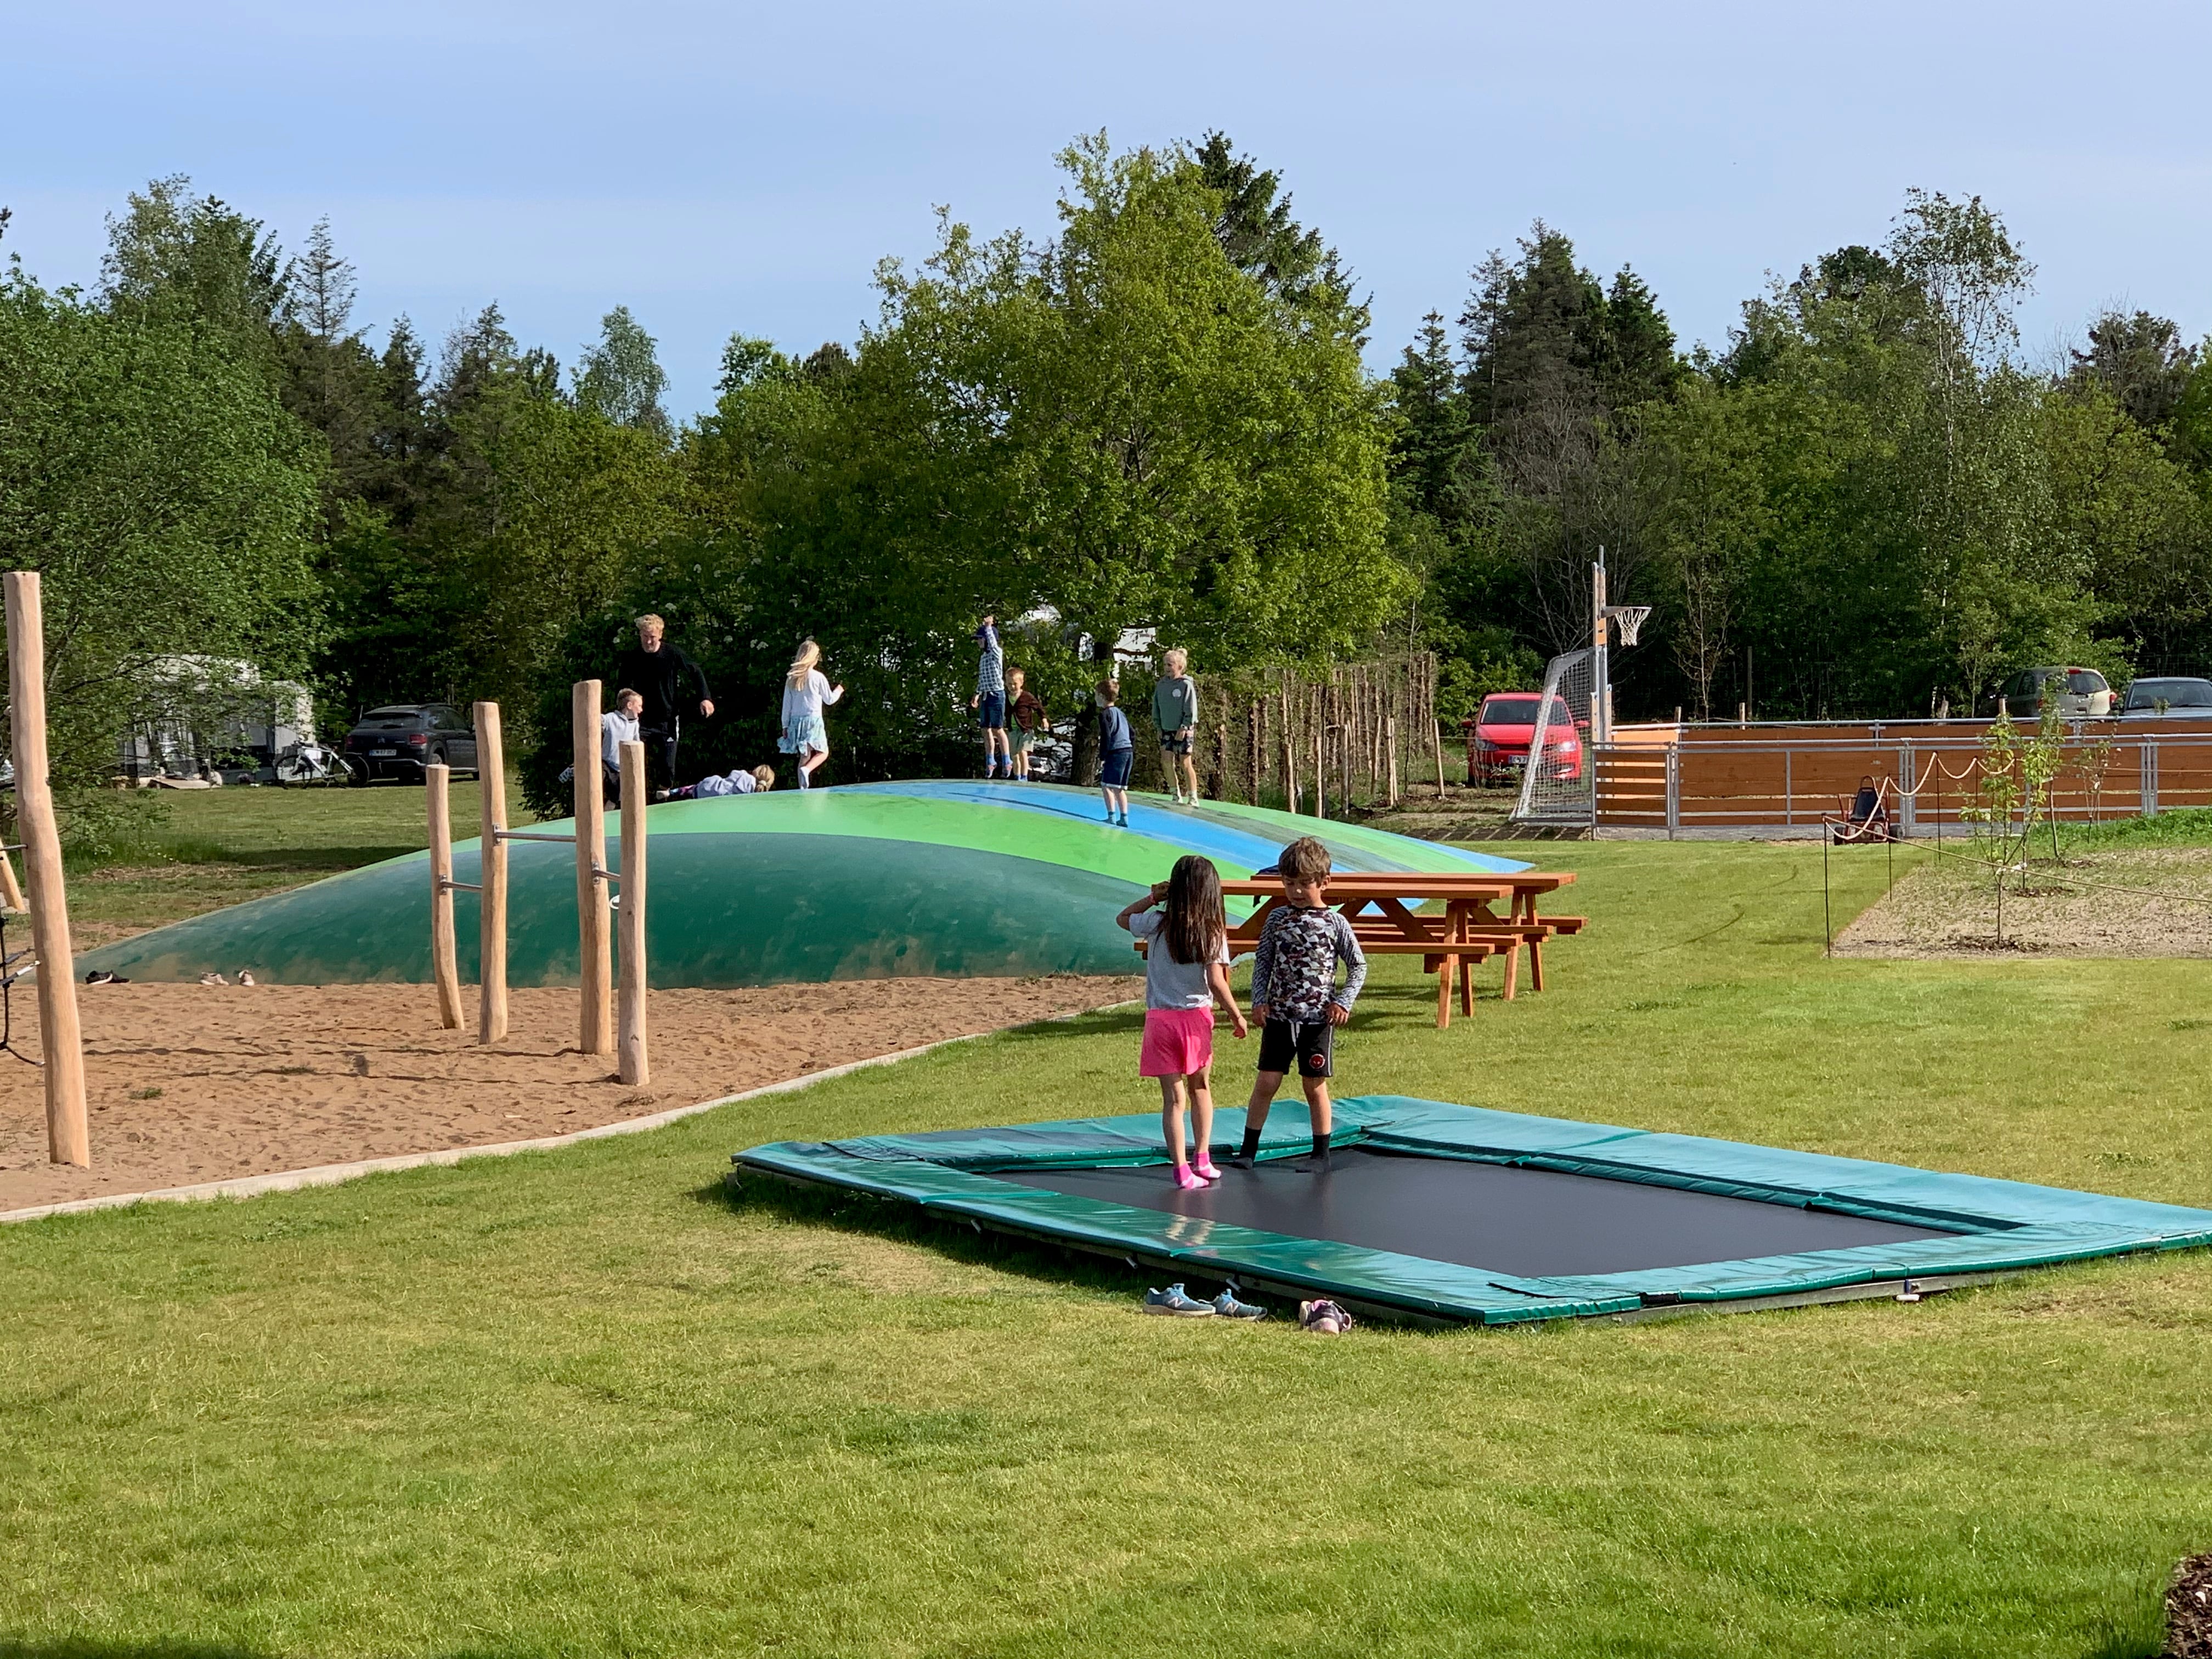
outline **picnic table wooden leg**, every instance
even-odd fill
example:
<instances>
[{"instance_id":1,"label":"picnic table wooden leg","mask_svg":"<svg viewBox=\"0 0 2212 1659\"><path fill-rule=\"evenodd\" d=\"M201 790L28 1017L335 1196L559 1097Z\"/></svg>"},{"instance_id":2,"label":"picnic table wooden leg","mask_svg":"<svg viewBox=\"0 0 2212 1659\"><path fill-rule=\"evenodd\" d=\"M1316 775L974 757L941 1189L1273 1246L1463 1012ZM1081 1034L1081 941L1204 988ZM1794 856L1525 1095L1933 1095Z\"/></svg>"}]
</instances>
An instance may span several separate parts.
<instances>
[{"instance_id":1,"label":"picnic table wooden leg","mask_svg":"<svg viewBox=\"0 0 2212 1659\"><path fill-rule=\"evenodd\" d=\"M1504 953L1502 1000L1510 1001L1516 999L1517 987L1517 975L1522 942L1516 939L1508 945Z\"/></svg>"},{"instance_id":2,"label":"picnic table wooden leg","mask_svg":"<svg viewBox=\"0 0 2212 1659\"><path fill-rule=\"evenodd\" d=\"M1463 1015L1472 1017L1474 1012L1473 979L1471 961L1462 958L1459 965L1459 975L1461 1009Z\"/></svg>"},{"instance_id":3,"label":"picnic table wooden leg","mask_svg":"<svg viewBox=\"0 0 2212 1659\"><path fill-rule=\"evenodd\" d=\"M1545 988L1540 943L1532 937L1528 942L1532 989L1540 993Z\"/></svg>"},{"instance_id":4,"label":"picnic table wooden leg","mask_svg":"<svg viewBox=\"0 0 2212 1659\"><path fill-rule=\"evenodd\" d=\"M1438 987L1437 1027L1440 1030L1448 1029L1450 1018L1450 1000L1455 957L1446 952L1439 960L1437 968Z\"/></svg>"}]
</instances>

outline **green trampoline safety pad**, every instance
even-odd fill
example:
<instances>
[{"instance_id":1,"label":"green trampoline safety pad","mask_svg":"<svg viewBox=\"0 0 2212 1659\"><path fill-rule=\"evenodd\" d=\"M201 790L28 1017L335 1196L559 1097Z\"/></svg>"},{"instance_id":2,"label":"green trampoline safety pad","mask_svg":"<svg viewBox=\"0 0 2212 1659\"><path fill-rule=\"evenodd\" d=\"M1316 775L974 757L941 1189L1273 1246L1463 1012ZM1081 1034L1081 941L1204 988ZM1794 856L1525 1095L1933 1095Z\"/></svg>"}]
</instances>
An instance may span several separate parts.
<instances>
[{"instance_id":1,"label":"green trampoline safety pad","mask_svg":"<svg viewBox=\"0 0 2212 1659\"><path fill-rule=\"evenodd\" d=\"M2096 1257L2212 1245L2212 1211L1837 1157L1390 1096L1340 1100L1328 1168L1314 1170L1303 1103L1279 1103L1268 1122L1258 1164L1194 1194L1173 1187L1156 1114L756 1147L734 1155L736 1171L910 1201L933 1213L1265 1291L1327 1295L1406 1315L1492 1324L1846 1296L1856 1287L1988 1274ZM1243 1138L1243 1113L1217 1115L1217 1163Z\"/></svg>"}]
</instances>

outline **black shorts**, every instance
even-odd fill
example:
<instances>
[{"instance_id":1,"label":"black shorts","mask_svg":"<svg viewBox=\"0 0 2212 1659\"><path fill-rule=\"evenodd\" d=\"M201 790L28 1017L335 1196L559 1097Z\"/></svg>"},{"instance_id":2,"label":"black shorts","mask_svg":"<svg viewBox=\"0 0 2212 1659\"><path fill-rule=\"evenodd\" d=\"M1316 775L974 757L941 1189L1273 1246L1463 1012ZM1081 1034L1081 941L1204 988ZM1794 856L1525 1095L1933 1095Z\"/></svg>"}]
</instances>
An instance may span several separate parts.
<instances>
[{"instance_id":1,"label":"black shorts","mask_svg":"<svg viewBox=\"0 0 2212 1659\"><path fill-rule=\"evenodd\" d=\"M1193 738L1189 735L1176 732L1161 732L1159 740L1162 750L1169 754L1180 757L1191 755L1193 751Z\"/></svg>"},{"instance_id":2,"label":"black shorts","mask_svg":"<svg viewBox=\"0 0 2212 1659\"><path fill-rule=\"evenodd\" d=\"M1296 1023L1271 1016L1263 1025L1256 1066L1258 1073L1283 1073L1296 1069L1300 1077L1326 1079L1332 1076L1332 1047L1334 1027L1326 1019Z\"/></svg>"}]
</instances>

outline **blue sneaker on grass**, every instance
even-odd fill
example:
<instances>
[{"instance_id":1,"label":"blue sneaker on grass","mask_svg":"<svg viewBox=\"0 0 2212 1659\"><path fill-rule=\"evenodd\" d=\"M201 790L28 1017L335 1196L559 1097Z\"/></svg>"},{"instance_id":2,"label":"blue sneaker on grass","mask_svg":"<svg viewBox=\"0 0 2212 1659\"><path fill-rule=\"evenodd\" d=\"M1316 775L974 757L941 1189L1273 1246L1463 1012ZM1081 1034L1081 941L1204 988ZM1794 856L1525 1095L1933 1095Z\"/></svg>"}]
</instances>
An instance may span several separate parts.
<instances>
[{"instance_id":1,"label":"blue sneaker on grass","mask_svg":"<svg viewBox=\"0 0 2212 1659\"><path fill-rule=\"evenodd\" d=\"M1144 1310L1146 1314L1185 1316L1212 1316L1217 1311L1214 1304L1194 1299L1186 1294L1185 1286L1179 1282L1163 1290L1149 1290L1145 1298Z\"/></svg>"},{"instance_id":2,"label":"blue sneaker on grass","mask_svg":"<svg viewBox=\"0 0 2212 1659\"><path fill-rule=\"evenodd\" d=\"M1211 1305L1216 1316L1233 1319L1260 1320L1267 1317L1267 1311L1264 1308L1240 1302L1231 1290L1225 1289L1212 1300Z\"/></svg>"}]
</instances>

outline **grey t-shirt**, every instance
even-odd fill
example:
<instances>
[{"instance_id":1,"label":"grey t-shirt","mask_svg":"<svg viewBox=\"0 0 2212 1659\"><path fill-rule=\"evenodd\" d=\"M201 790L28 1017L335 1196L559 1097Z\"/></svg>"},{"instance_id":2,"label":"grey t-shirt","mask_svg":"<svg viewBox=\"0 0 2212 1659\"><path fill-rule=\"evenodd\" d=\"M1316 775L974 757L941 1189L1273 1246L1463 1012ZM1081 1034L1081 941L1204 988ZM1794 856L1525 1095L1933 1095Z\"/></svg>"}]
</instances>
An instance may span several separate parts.
<instances>
[{"instance_id":1,"label":"grey t-shirt","mask_svg":"<svg viewBox=\"0 0 2212 1659\"><path fill-rule=\"evenodd\" d=\"M1166 920L1164 910L1156 908L1138 913L1129 917L1129 929L1133 937L1152 941L1146 955L1146 1008L1151 1009L1204 1009L1212 1006L1212 997L1208 983L1209 963L1176 963L1162 935ZM1213 959L1225 965L1230 960L1225 937Z\"/></svg>"}]
</instances>

